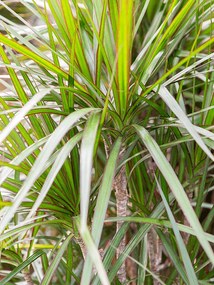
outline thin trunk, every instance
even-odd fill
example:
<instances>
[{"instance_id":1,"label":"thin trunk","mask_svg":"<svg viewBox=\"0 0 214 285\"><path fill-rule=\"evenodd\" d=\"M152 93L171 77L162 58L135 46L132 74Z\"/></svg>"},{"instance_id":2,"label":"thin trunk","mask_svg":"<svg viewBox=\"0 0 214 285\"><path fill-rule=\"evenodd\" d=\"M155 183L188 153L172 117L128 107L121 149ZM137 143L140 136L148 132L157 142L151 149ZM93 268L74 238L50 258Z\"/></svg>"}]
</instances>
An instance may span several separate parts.
<instances>
[{"instance_id":1,"label":"thin trunk","mask_svg":"<svg viewBox=\"0 0 214 285\"><path fill-rule=\"evenodd\" d=\"M78 237L75 238L75 239L77 243L80 247L84 260L85 260L87 253L87 249L81 237L76 238Z\"/></svg>"},{"instance_id":2,"label":"thin trunk","mask_svg":"<svg viewBox=\"0 0 214 285\"><path fill-rule=\"evenodd\" d=\"M87 253L87 249L82 239L80 238L75 238L75 239L77 243L80 247L84 260L86 259ZM99 251L101 258L102 259L103 259L104 253L104 252L103 248L100 248ZM96 276L97 272L95 266L93 264L93 272Z\"/></svg>"},{"instance_id":3,"label":"thin trunk","mask_svg":"<svg viewBox=\"0 0 214 285\"><path fill-rule=\"evenodd\" d=\"M117 176L115 177L113 185L114 185L116 199L117 217L123 217L127 216L127 207L128 199L127 184L126 169L124 164L120 170ZM118 271L117 275L120 282L123 284L127 281L126 275L126 266L125 262L124 262ZM116 258L118 259L120 255L124 252L126 244L126 234L121 241L116 252ZM109 156L109 147L104 138L104 145L107 159ZM119 231L121 227L123 222L118 220L116 229L117 233ZM119 156L119 160L121 158L124 151L124 149L122 149ZM112 140L110 136L108 138L111 145L112 145Z\"/></svg>"},{"instance_id":4,"label":"thin trunk","mask_svg":"<svg viewBox=\"0 0 214 285\"><path fill-rule=\"evenodd\" d=\"M28 271L26 271L26 270L22 272L27 285L34 285L31 275Z\"/></svg>"},{"instance_id":5,"label":"thin trunk","mask_svg":"<svg viewBox=\"0 0 214 285\"><path fill-rule=\"evenodd\" d=\"M150 264L151 271L158 277L159 277L160 266L162 262L162 245L158 236L154 228L152 228L148 233L147 238L148 236L148 252ZM153 282L154 285L160 285L160 282L156 279L154 279Z\"/></svg>"},{"instance_id":6,"label":"thin trunk","mask_svg":"<svg viewBox=\"0 0 214 285\"><path fill-rule=\"evenodd\" d=\"M123 217L127 216L127 205L128 201L127 184L126 172L125 165L120 169L120 173L116 176L114 186L115 186L116 194L117 213L117 217ZM120 268L117 275L120 282L123 284L126 282L126 270L125 261ZM119 246L118 247L116 254L117 258L124 252L126 244L126 236L124 236ZM118 220L117 225L117 232L119 231L123 222Z\"/></svg>"}]
</instances>

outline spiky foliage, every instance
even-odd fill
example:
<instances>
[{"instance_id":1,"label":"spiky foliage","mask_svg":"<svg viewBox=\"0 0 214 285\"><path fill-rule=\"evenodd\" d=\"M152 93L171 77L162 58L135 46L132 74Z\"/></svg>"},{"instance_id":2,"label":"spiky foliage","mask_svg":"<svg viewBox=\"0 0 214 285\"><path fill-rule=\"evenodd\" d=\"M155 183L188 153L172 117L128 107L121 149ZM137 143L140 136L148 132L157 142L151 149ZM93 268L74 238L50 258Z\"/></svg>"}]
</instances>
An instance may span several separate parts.
<instances>
[{"instance_id":1,"label":"spiky foliage","mask_svg":"<svg viewBox=\"0 0 214 285\"><path fill-rule=\"evenodd\" d=\"M0 135L1 171L0 175L1 191L0 211L1 271L1 284L19 284L25 280L28 284L84 284L162 284L211 284L214 277L213 271L214 257L210 243L214 243L214 237L211 232L214 213L211 199L213 188L213 155L210 149L214 147L213 122L213 42L213 18L214 0L176 0L158 1L154 0L82 1L59 0L31 1L0 1L1 16L0 53L1 58Z\"/></svg>"}]
</instances>

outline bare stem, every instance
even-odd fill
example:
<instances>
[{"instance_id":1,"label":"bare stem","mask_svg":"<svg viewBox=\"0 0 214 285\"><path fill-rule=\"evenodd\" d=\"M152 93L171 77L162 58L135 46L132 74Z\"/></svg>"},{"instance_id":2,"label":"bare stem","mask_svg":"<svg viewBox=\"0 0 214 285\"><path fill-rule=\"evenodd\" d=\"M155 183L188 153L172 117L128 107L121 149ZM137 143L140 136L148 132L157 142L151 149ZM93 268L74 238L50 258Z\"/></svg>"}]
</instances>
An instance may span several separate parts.
<instances>
[{"instance_id":1,"label":"bare stem","mask_svg":"<svg viewBox=\"0 0 214 285\"><path fill-rule=\"evenodd\" d=\"M160 242L160 240L154 228L152 228L148 233L148 251L150 263L150 267L152 272L157 276L159 276L159 273L161 266L160 266L162 262L162 245ZM158 285L160 284L158 280L154 279L153 283L154 285Z\"/></svg>"},{"instance_id":2,"label":"bare stem","mask_svg":"<svg viewBox=\"0 0 214 285\"><path fill-rule=\"evenodd\" d=\"M27 284L28 285L34 285L33 281L31 277L31 274L27 271L26 270L22 272L25 280Z\"/></svg>"},{"instance_id":3,"label":"bare stem","mask_svg":"<svg viewBox=\"0 0 214 285\"><path fill-rule=\"evenodd\" d=\"M87 249L82 239L80 238L76 238L76 241L80 247L84 260L86 259L87 253ZM99 251L101 258L102 259L103 259L104 253L104 252L103 248L100 248ZM96 276L96 269L94 265L93 268L93 272Z\"/></svg>"},{"instance_id":4,"label":"bare stem","mask_svg":"<svg viewBox=\"0 0 214 285\"><path fill-rule=\"evenodd\" d=\"M87 250L85 245L82 239L79 237L80 238L75 238L76 241L80 247L84 260L85 260L87 254Z\"/></svg>"},{"instance_id":5,"label":"bare stem","mask_svg":"<svg viewBox=\"0 0 214 285\"><path fill-rule=\"evenodd\" d=\"M127 205L128 201L127 186L127 180L126 175L125 164L120 170L119 174L115 177L115 181L114 184L116 192L117 215L117 217L123 217L127 215ZM126 282L126 270L125 261L120 268L117 275L120 282L123 284ZM124 236L116 252L117 258L122 254L123 254L126 244L126 236ZM121 227L123 222L118 220L117 225L117 233Z\"/></svg>"}]
</instances>

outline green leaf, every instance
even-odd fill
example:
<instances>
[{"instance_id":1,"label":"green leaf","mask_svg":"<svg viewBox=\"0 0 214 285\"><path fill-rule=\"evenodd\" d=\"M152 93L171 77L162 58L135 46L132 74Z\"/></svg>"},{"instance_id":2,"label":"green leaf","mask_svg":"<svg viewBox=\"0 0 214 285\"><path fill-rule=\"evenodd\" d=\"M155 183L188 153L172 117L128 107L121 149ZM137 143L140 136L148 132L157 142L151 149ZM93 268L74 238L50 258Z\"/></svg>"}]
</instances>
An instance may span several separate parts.
<instances>
[{"instance_id":1,"label":"green leaf","mask_svg":"<svg viewBox=\"0 0 214 285\"><path fill-rule=\"evenodd\" d=\"M119 153L121 144L121 138L119 138L116 142L111 152L105 168L104 174L101 185L99 189L98 198L97 198L95 210L93 219L92 228L91 234L96 247L98 248L99 246L101 236L104 224L105 217L109 201L116 167L116 163L118 158ZM82 283L85 284L89 284L91 275L92 265L91 261L89 257L87 257L84 266L82 277Z\"/></svg>"},{"instance_id":2,"label":"green leaf","mask_svg":"<svg viewBox=\"0 0 214 285\"><path fill-rule=\"evenodd\" d=\"M2 232L13 217L16 211L26 196L28 192L33 185L40 174L41 170L43 166L47 161L52 153L64 136L72 127L78 120L90 112L94 111L97 109L89 108L85 108L87 109L82 109L71 114L64 119L55 130L48 140L39 156L31 169L23 185L14 199L13 206L8 209L5 213L3 218L0 223L0 234Z\"/></svg>"},{"instance_id":3,"label":"green leaf","mask_svg":"<svg viewBox=\"0 0 214 285\"><path fill-rule=\"evenodd\" d=\"M185 114L177 102L167 89L168 88L163 87L159 87L161 88L158 90L159 95L177 117L183 124L186 128L186 129L192 136L198 144L209 157L214 161L214 157L201 138L196 130L194 125L193 125L189 119Z\"/></svg>"},{"instance_id":4,"label":"green leaf","mask_svg":"<svg viewBox=\"0 0 214 285\"><path fill-rule=\"evenodd\" d=\"M101 257L97 248L93 241L93 240L87 227L87 226L83 228L79 228L81 236L86 246L88 254L93 262L95 267L97 270L98 275L103 285L110 285L107 274L104 268ZM88 278L87 282L89 285L90 280ZM82 281L81 279L81 284L85 284Z\"/></svg>"},{"instance_id":5,"label":"green leaf","mask_svg":"<svg viewBox=\"0 0 214 285\"><path fill-rule=\"evenodd\" d=\"M22 263L12 270L5 278L1 280L1 285L5 285L9 284L7 282L11 280L13 278L24 269L29 265L33 263L32 262L44 254L45 253L41 250L36 251L33 255L32 255L28 258Z\"/></svg>"},{"instance_id":6,"label":"green leaf","mask_svg":"<svg viewBox=\"0 0 214 285\"><path fill-rule=\"evenodd\" d=\"M52 262L48 268L43 279L41 283L41 285L46 285L50 284L50 283L57 268L61 260L61 259L69 244L70 243L73 236L71 233L62 243Z\"/></svg>"},{"instance_id":7,"label":"green leaf","mask_svg":"<svg viewBox=\"0 0 214 285\"><path fill-rule=\"evenodd\" d=\"M84 131L81 145L80 156L80 218L82 231L87 224L88 210L90 198L91 182L92 176L93 154L96 137L99 122L100 116L99 114L95 113L96 114L92 114L88 121Z\"/></svg>"},{"instance_id":8,"label":"green leaf","mask_svg":"<svg viewBox=\"0 0 214 285\"><path fill-rule=\"evenodd\" d=\"M18 43L14 40L8 39L7 37L0 33L0 42L6 45L20 53L26 56L34 61L40 65L57 74L61 75L66 79L68 79L68 74L64 71L60 69L52 63L37 54L24 46Z\"/></svg>"},{"instance_id":9,"label":"green leaf","mask_svg":"<svg viewBox=\"0 0 214 285\"><path fill-rule=\"evenodd\" d=\"M24 117L32 108L35 105L46 95L52 90L50 89L47 89L43 90L34 95L33 98L28 101L13 118L3 131L1 132L0 137L0 143L2 143L7 137L14 128L22 121Z\"/></svg>"},{"instance_id":10,"label":"green leaf","mask_svg":"<svg viewBox=\"0 0 214 285\"><path fill-rule=\"evenodd\" d=\"M72 150L81 138L83 134L79 133L72 138L63 146L56 159L50 171L38 196L31 209L29 214L28 214L26 219L28 219L32 217L39 207L42 202L46 196L48 192L58 173Z\"/></svg>"},{"instance_id":11,"label":"green leaf","mask_svg":"<svg viewBox=\"0 0 214 285\"><path fill-rule=\"evenodd\" d=\"M181 254L188 278L188 284L193 285L197 284L198 281L193 267L188 253L186 247L179 231L174 217L166 199L159 183L156 177L155 176L158 188L163 201L166 208L167 213L171 222L172 226L177 242L178 246L180 250L180 254Z\"/></svg>"},{"instance_id":12,"label":"green leaf","mask_svg":"<svg viewBox=\"0 0 214 285\"><path fill-rule=\"evenodd\" d=\"M113 222L122 221L132 223L147 223L152 225L156 225L161 227L172 228L172 225L170 221L163 219L159 219L143 217L130 217L126 216L128 217L111 217L106 219L105 221L108 222ZM185 225L179 224L181 223L176 223L176 225L180 231L196 236L197 236L197 234L192 228ZM204 235L205 233L206 238L209 242L214 243L214 236L211 234L205 232Z\"/></svg>"},{"instance_id":13,"label":"green leaf","mask_svg":"<svg viewBox=\"0 0 214 285\"><path fill-rule=\"evenodd\" d=\"M134 126L143 142L149 151L156 164L160 170L165 179L174 195L179 205L183 212L193 229L201 245L212 263L214 264L214 255L211 247L206 237L202 227L194 211L184 190L173 169L160 149L158 145L145 128L138 125L134 125Z\"/></svg>"},{"instance_id":14,"label":"green leaf","mask_svg":"<svg viewBox=\"0 0 214 285\"><path fill-rule=\"evenodd\" d=\"M120 109L120 113L123 118L127 108L129 85L129 76L131 60L132 36L133 31L132 26L133 10L133 0L125 0L127 1L120 0L119 3L118 29L117 34L117 43L118 65L118 72L117 76L118 80L119 95Z\"/></svg>"}]
</instances>

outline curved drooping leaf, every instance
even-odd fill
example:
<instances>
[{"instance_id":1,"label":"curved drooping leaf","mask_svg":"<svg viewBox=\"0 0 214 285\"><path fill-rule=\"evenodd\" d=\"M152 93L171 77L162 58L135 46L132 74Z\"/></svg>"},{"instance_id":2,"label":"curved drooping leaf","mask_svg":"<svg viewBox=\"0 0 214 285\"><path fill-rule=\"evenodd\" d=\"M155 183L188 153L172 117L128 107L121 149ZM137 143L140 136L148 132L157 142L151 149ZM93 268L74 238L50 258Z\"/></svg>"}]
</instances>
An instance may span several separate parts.
<instances>
[{"instance_id":1,"label":"curved drooping leaf","mask_svg":"<svg viewBox=\"0 0 214 285\"><path fill-rule=\"evenodd\" d=\"M36 212L43 200L46 196L59 171L70 153L75 146L81 138L82 135L83 134L79 133L72 138L63 146L56 159L47 177L41 190L28 215L26 219L28 219L32 217L35 212Z\"/></svg>"},{"instance_id":2,"label":"curved drooping leaf","mask_svg":"<svg viewBox=\"0 0 214 285\"><path fill-rule=\"evenodd\" d=\"M211 262L214 264L214 255L211 247L205 235L202 227L198 219L183 188L175 173L173 169L155 141L144 127L136 125L134 126L143 142L146 146L155 162L161 172L174 195L177 201L185 216L189 222L195 232L198 239L201 245L204 249Z\"/></svg>"},{"instance_id":3,"label":"curved drooping leaf","mask_svg":"<svg viewBox=\"0 0 214 285\"><path fill-rule=\"evenodd\" d=\"M28 258L22 263L13 269L6 277L1 280L1 284L4 285L8 284L8 280L9 281L13 278L20 272L25 269L25 268L31 264L33 264L31 263L45 253L41 250L39 250L37 251Z\"/></svg>"},{"instance_id":4,"label":"curved drooping leaf","mask_svg":"<svg viewBox=\"0 0 214 285\"><path fill-rule=\"evenodd\" d=\"M62 243L52 262L48 268L43 279L41 283L41 285L46 285L50 284L51 280L53 277L54 273L58 266L64 253L67 248L68 244L70 243L73 236L71 233Z\"/></svg>"},{"instance_id":5,"label":"curved drooping leaf","mask_svg":"<svg viewBox=\"0 0 214 285\"><path fill-rule=\"evenodd\" d=\"M156 182L163 201L167 211L167 213L171 222L174 233L177 240L178 246L180 250L180 254L181 254L188 278L188 283L191 285L197 284L197 277L195 273L194 269L189 256L183 240L176 224L175 218L174 217L162 190L162 189L156 177Z\"/></svg>"},{"instance_id":6,"label":"curved drooping leaf","mask_svg":"<svg viewBox=\"0 0 214 285\"><path fill-rule=\"evenodd\" d=\"M214 161L214 157L213 155L205 144L196 130L194 126L190 121L181 108L177 102L167 89L166 87L161 86L158 92L161 97L168 106L177 117L183 124L186 128L189 133L190 133L196 142L210 158Z\"/></svg>"},{"instance_id":7,"label":"curved drooping leaf","mask_svg":"<svg viewBox=\"0 0 214 285\"><path fill-rule=\"evenodd\" d=\"M6 212L3 218L0 223L0 232L2 232L10 221L21 203L36 180L40 174L40 170L43 165L48 159L52 153L64 136L72 127L79 119L83 117L90 112L97 110L92 108L89 108L80 110L74 112L65 118L59 125L53 133L48 140L39 156L35 162L22 187L14 199L13 204Z\"/></svg>"}]
</instances>

